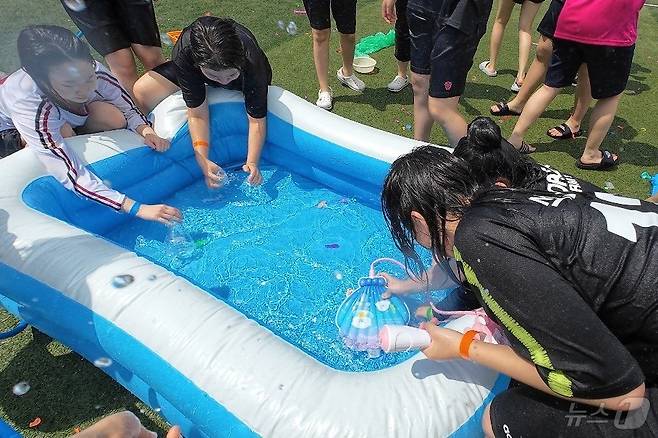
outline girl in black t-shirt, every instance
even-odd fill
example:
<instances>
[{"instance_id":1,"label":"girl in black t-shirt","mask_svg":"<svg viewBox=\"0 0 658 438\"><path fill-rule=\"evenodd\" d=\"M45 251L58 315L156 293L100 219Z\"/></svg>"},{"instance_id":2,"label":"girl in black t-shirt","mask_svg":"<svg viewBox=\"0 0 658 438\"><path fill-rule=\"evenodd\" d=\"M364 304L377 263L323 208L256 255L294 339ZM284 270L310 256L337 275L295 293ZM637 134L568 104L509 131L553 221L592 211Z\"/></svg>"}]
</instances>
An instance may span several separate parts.
<instances>
[{"instance_id":1,"label":"girl in black t-shirt","mask_svg":"<svg viewBox=\"0 0 658 438\"><path fill-rule=\"evenodd\" d=\"M248 182L256 186L262 182L259 163L266 134L266 123L268 87L271 83L272 72L268 59L259 46L253 34L245 27L230 19L202 16L183 30L172 52L172 59L145 74L135 85L135 97L145 110L150 111L166 97L180 89L188 109L188 123L197 162L203 173L208 188L218 188L220 184L220 167L208 158L211 141L209 130L209 112L205 85L240 90L244 95L249 128L246 161L242 169L249 174Z\"/></svg>"},{"instance_id":2,"label":"girl in black t-shirt","mask_svg":"<svg viewBox=\"0 0 658 438\"><path fill-rule=\"evenodd\" d=\"M482 306L488 315L500 325L511 345L495 345L478 341L476 332L463 334L428 323L424 326L433 340L424 353L433 360L467 359L510 376L518 385L496 396L484 413L483 427L486 436L505 437L657 436L658 425L658 206L605 193L553 193L539 190L515 189L479 185L465 161L439 148L424 146L394 161L382 192L382 207L395 243L412 265L421 266L415 247L416 243L431 250L437 263L454 256L460 266L460 274L475 300L473 307Z\"/></svg>"}]
</instances>

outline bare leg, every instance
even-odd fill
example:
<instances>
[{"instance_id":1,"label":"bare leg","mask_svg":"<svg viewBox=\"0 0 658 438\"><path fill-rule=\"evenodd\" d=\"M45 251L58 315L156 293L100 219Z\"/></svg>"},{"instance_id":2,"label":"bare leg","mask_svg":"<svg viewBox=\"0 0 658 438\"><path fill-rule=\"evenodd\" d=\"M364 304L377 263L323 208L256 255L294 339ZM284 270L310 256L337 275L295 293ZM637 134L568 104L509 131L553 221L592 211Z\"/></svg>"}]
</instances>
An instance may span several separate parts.
<instances>
[{"instance_id":1,"label":"bare leg","mask_svg":"<svg viewBox=\"0 0 658 438\"><path fill-rule=\"evenodd\" d=\"M524 107L528 100L537 89L543 82L549 65L552 54L553 46L552 40L543 36L540 36L536 53L536 57L530 67L520 90L512 100L508 104L509 108L514 111L519 112L523 111ZM496 106L491 106L491 111L497 111Z\"/></svg>"},{"instance_id":2,"label":"bare leg","mask_svg":"<svg viewBox=\"0 0 658 438\"><path fill-rule=\"evenodd\" d=\"M342 71L344 76L351 76L353 73L353 64L355 45L355 34L344 34L340 33L340 41L342 61Z\"/></svg>"},{"instance_id":3,"label":"bare leg","mask_svg":"<svg viewBox=\"0 0 658 438\"><path fill-rule=\"evenodd\" d=\"M403 77L407 77L409 68L409 61L404 62L398 60L397 62L398 72L398 76Z\"/></svg>"},{"instance_id":4,"label":"bare leg","mask_svg":"<svg viewBox=\"0 0 658 438\"><path fill-rule=\"evenodd\" d=\"M580 159L582 163L588 164L599 163L602 158L602 153L599 148L609 129L613 121L621 98L621 94L608 98L598 100L593 109L590 118L590 129L585 148ZM618 157L613 154L615 161Z\"/></svg>"},{"instance_id":5,"label":"bare leg","mask_svg":"<svg viewBox=\"0 0 658 438\"><path fill-rule=\"evenodd\" d=\"M90 427L74 435L75 438L91 438L95 437L114 438L156 438L157 434L144 428L139 419L132 413L128 411L124 411L107 416Z\"/></svg>"},{"instance_id":6,"label":"bare leg","mask_svg":"<svg viewBox=\"0 0 658 438\"><path fill-rule=\"evenodd\" d=\"M145 113L149 113L153 108L168 96L177 91L179 87L161 75L152 71L148 71L136 83L134 89L136 103Z\"/></svg>"},{"instance_id":7,"label":"bare leg","mask_svg":"<svg viewBox=\"0 0 658 438\"><path fill-rule=\"evenodd\" d=\"M489 64L486 69L492 73L496 70L497 64L497 59L504 34L505 28L510 18L514 5L514 0L500 0L494 24L492 30L490 43Z\"/></svg>"},{"instance_id":8,"label":"bare leg","mask_svg":"<svg viewBox=\"0 0 658 438\"><path fill-rule=\"evenodd\" d=\"M329 91L328 76L329 52L329 44L331 29L318 30L312 29L313 43L313 57L320 89L322 91Z\"/></svg>"},{"instance_id":9,"label":"bare leg","mask_svg":"<svg viewBox=\"0 0 658 438\"><path fill-rule=\"evenodd\" d=\"M97 101L90 103L87 107L89 114L87 121L82 127L78 128L79 132L86 134L126 128L127 122L123 114L120 110L110 103Z\"/></svg>"},{"instance_id":10,"label":"bare leg","mask_svg":"<svg viewBox=\"0 0 658 438\"><path fill-rule=\"evenodd\" d=\"M439 98L429 97L429 111L433 119L441 125L451 145L456 146L460 139L466 135L467 131L467 124L458 109L458 105L460 96L446 98Z\"/></svg>"},{"instance_id":11,"label":"bare leg","mask_svg":"<svg viewBox=\"0 0 658 438\"><path fill-rule=\"evenodd\" d=\"M574 100L574 108L572 113L565 123L568 125L572 133L576 133L581 127L582 122L588 110L592 100L591 89L588 72L586 64L582 64L578 72L578 80ZM555 128L548 130L552 136L558 136L562 133Z\"/></svg>"},{"instance_id":12,"label":"bare leg","mask_svg":"<svg viewBox=\"0 0 658 438\"><path fill-rule=\"evenodd\" d=\"M132 95L134 85L138 78L137 69L131 48L125 48L111 53L105 56L105 60L113 74L115 75L123 87Z\"/></svg>"},{"instance_id":13,"label":"bare leg","mask_svg":"<svg viewBox=\"0 0 658 438\"><path fill-rule=\"evenodd\" d=\"M531 28L536 15L540 7L540 3L536 3L529 1L524 1L522 5L519 20L519 55L518 60L519 64L516 79L517 84L522 85L525 78L525 71L530 50L532 43Z\"/></svg>"},{"instance_id":14,"label":"bare leg","mask_svg":"<svg viewBox=\"0 0 658 438\"><path fill-rule=\"evenodd\" d=\"M155 46L149 46L138 44L132 44L132 49L135 54L140 60L146 70L151 70L161 64L165 62L165 59L162 52L162 48Z\"/></svg>"},{"instance_id":15,"label":"bare leg","mask_svg":"<svg viewBox=\"0 0 658 438\"><path fill-rule=\"evenodd\" d=\"M493 438L495 437L491 420L490 413L491 403L485 409L482 419L482 426L485 438Z\"/></svg>"},{"instance_id":16,"label":"bare leg","mask_svg":"<svg viewBox=\"0 0 658 438\"><path fill-rule=\"evenodd\" d=\"M411 80L414 98L413 97L414 117L414 139L421 141L428 141L432 129L433 121L429 111L429 104L428 97L430 76L417 74L412 72L411 76Z\"/></svg>"},{"instance_id":17,"label":"bare leg","mask_svg":"<svg viewBox=\"0 0 658 438\"><path fill-rule=\"evenodd\" d=\"M522 113L519 118L508 141L517 148L520 148L528 129L542 114L548 106L558 94L560 90L559 88L554 88L543 85L530 98L524 108Z\"/></svg>"}]
</instances>

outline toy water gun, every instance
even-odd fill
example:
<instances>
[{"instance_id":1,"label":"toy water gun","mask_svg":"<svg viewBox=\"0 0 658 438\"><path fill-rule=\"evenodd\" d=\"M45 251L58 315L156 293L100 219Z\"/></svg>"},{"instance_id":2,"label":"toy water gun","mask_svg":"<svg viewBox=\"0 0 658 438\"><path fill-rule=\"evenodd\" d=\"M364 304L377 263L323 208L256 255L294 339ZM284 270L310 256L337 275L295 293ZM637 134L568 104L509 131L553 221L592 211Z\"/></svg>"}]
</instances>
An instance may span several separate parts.
<instances>
[{"instance_id":1,"label":"toy water gun","mask_svg":"<svg viewBox=\"0 0 658 438\"><path fill-rule=\"evenodd\" d=\"M658 174L651 175L646 171L641 174L641 178L649 181L651 185L651 195L653 196L657 194L658 194Z\"/></svg>"}]
</instances>

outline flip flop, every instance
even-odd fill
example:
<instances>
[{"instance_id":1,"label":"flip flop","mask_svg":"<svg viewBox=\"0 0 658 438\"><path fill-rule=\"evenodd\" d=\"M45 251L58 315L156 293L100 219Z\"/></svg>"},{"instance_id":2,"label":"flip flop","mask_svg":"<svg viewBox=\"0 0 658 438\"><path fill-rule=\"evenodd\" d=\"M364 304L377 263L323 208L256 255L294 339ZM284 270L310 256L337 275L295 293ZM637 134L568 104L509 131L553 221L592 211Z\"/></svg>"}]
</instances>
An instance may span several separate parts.
<instances>
[{"instance_id":1,"label":"flip flop","mask_svg":"<svg viewBox=\"0 0 658 438\"><path fill-rule=\"evenodd\" d=\"M495 105L498 110L499 111L494 112L494 111L490 109L490 113L495 116L518 116L521 114L518 112L514 111L510 109L507 103L503 102L500 102L496 104Z\"/></svg>"},{"instance_id":2,"label":"flip flop","mask_svg":"<svg viewBox=\"0 0 658 438\"><path fill-rule=\"evenodd\" d=\"M479 68L483 73L489 77L496 77L497 75L497 71L491 72L487 69L487 65L488 66L490 62L489 60L485 60L479 64Z\"/></svg>"},{"instance_id":3,"label":"flip flop","mask_svg":"<svg viewBox=\"0 0 658 438\"><path fill-rule=\"evenodd\" d=\"M576 162L576 167L585 170L593 170L598 171L607 170L612 168L619 164L620 156L615 160L612 153L607 150L602 150L602 158L601 162L597 163L583 163L579 158Z\"/></svg>"},{"instance_id":4,"label":"flip flop","mask_svg":"<svg viewBox=\"0 0 658 438\"><path fill-rule=\"evenodd\" d=\"M521 145L517 150L519 153L524 154L529 154L534 153L537 149L524 141L522 141Z\"/></svg>"},{"instance_id":5,"label":"flip flop","mask_svg":"<svg viewBox=\"0 0 658 438\"><path fill-rule=\"evenodd\" d=\"M563 123L548 130L547 129L546 135L554 139L560 140L573 139L582 135L583 132L580 128L577 132L572 132L571 128L565 123ZM561 133L557 135L551 134L552 129L556 130Z\"/></svg>"}]
</instances>

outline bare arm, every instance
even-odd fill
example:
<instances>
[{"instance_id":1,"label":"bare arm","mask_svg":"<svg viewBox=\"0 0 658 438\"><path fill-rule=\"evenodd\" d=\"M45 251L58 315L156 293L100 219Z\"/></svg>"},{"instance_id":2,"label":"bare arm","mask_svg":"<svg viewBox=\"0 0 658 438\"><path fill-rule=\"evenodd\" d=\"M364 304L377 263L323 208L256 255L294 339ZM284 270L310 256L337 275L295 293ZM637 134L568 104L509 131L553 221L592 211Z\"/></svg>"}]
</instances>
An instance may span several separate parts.
<instances>
[{"instance_id":1,"label":"bare arm","mask_svg":"<svg viewBox=\"0 0 658 438\"><path fill-rule=\"evenodd\" d=\"M210 148L209 121L209 110L206 98L202 104L194 108L188 108L188 124L194 150L196 160L203 174L206 184L210 188L219 188L221 178L217 174L220 166L208 159Z\"/></svg>"},{"instance_id":2,"label":"bare arm","mask_svg":"<svg viewBox=\"0 0 658 438\"><path fill-rule=\"evenodd\" d=\"M246 163L243 167L244 172L249 173L248 182L253 185L259 185L262 181L262 176L259 169L259 163L266 135L267 125L265 117L261 118L254 118L248 115L248 122L249 126L248 137L248 147Z\"/></svg>"}]
</instances>

